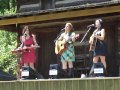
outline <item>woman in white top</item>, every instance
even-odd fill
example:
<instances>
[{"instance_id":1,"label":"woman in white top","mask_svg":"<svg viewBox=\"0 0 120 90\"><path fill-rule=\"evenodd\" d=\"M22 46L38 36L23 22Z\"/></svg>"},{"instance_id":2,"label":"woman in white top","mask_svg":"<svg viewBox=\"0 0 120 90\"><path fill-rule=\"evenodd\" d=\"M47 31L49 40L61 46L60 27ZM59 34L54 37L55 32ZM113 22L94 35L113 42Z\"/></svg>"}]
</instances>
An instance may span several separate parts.
<instances>
[{"instance_id":1,"label":"woman in white top","mask_svg":"<svg viewBox=\"0 0 120 90\"><path fill-rule=\"evenodd\" d=\"M69 77L73 77L74 73L73 75L73 63L75 60L75 56L73 43L75 40L75 33L73 31L73 25L70 23L66 23L64 30L65 28L65 32L61 34L58 40L59 41L60 40L64 40L67 47L65 51L64 49L64 52L62 52L61 56L60 56L62 64L62 69L64 70L64 74L68 76Z\"/></svg>"}]
</instances>

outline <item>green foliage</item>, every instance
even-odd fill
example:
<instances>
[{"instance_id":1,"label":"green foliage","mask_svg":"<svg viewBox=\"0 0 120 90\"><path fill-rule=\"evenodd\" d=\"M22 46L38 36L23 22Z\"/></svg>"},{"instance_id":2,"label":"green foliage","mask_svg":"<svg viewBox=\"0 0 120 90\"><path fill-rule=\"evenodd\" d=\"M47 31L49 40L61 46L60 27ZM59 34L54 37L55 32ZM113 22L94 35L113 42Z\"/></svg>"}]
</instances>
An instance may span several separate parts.
<instances>
[{"instance_id":1,"label":"green foliage","mask_svg":"<svg viewBox=\"0 0 120 90\"><path fill-rule=\"evenodd\" d=\"M0 31L0 69L11 74L15 74L16 70L16 63L17 59L16 56L11 53L11 49L12 51L16 46L17 40L16 42L17 34L15 33L9 32L1 30Z\"/></svg>"},{"instance_id":2,"label":"green foliage","mask_svg":"<svg viewBox=\"0 0 120 90\"><path fill-rule=\"evenodd\" d=\"M16 8L15 9L16 5L16 0L0 0L0 14L3 15L7 12L5 11L10 11L10 13L11 15L11 12L15 12ZM9 14L8 12L7 14Z\"/></svg>"},{"instance_id":3,"label":"green foliage","mask_svg":"<svg viewBox=\"0 0 120 90\"><path fill-rule=\"evenodd\" d=\"M2 30L0 30L0 70L2 70L11 74L15 75L16 69L16 64L17 60L16 56L11 53L11 49L12 51L16 46L17 40L16 42L17 36L17 34L15 33L9 32ZM10 14L14 14L16 11L16 0L0 0L0 15Z\"/></svg>"}]
</instances>

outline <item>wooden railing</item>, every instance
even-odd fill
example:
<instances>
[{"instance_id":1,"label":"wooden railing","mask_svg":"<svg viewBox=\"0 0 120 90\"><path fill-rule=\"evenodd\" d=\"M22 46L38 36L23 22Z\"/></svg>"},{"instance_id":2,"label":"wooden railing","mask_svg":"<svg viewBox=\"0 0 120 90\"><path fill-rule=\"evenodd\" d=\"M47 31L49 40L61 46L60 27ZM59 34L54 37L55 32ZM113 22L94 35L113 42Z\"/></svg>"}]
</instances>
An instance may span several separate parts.
<instances>
[{"instance_id":1,"label":"wooden railing","mask_svg":"<svg viewBox=\"0 0 120 90\"><path fill-rule=\"evenodd\" d=\"M63 79L53 80L55 79L49 80L26 80L22 81L24 80L16 81L1 81L0 84L0 90L120 90L120 78L118 77L114 78L91 78L93 79L89 78L81 79L80 78L68 79Z\"/></svg>"}]
</instances>

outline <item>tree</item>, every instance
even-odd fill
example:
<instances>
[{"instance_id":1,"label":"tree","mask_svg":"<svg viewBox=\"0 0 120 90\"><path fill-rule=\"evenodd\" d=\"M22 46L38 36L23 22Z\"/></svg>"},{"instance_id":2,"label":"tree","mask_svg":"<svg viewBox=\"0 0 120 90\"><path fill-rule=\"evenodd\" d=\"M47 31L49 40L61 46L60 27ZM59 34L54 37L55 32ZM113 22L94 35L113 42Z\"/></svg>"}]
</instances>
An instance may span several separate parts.
<instances>
[{"instance_id":1,"label":"tree","mask_svg":"<svg viewBox=\"0 0 120 90\"><path fill-rule=\"evenodd\" d=\"M16 46L17 42L16 37L17 39L17 34L15 33L5 31L1 30L3 31L0 30L0 44L1 42L0 47L0 70L2 70L9 73L14 74L15 74L16 64L16 62L17 60L15 55L11 54L11 50L13 50Z\"/></svg>"},{"instance_id":2,"label":"tree","mask_svg":"<svg viewBox=\"0 0 120 90\"><path fill-rule=\"evenodd\" d=\"M17 59L15 55L11 54L11 53L10 51L16 47L17 39L16 41L17 35L16 33L8 32L4 30L0 30L0 70L2 70L9 73L14 75L16 71L16 63ZM0 0L0 15L11 14L16 13L16 0Z\"/></svg>"},{"instance_id":3,"label":"tree","mask_svg":"<svg viewBox=\"0 0 120 90\"><path fill-rule=\"evenodd\" d=\"M16 0L0 0L0 12L2 15L7 14L9 13L6 13L6 11L15 12L16 8Z\"/></svg>"}]
</instances>

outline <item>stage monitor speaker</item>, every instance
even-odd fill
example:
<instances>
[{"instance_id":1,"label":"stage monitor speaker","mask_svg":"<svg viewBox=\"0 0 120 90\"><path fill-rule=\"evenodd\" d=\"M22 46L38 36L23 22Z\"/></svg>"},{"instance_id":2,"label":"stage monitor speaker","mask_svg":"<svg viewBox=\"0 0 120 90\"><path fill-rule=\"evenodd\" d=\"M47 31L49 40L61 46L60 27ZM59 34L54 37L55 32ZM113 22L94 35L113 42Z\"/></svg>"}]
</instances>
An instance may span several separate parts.
<instances>
[{"instance_id":1,"label":"stage monitor speaker","mask_svg":"<svg viewBox=\"0 0 120 90\"><path fill-rule=\"evenodd\" d=\"M105 69L102 63L100 62L96 63L94 63L91 68L89 75L91 77L104 77L105 75Z\"/></svg>"},{"instance_id":2,"label":"stage monitor speaker","mask_svg":"<svg viewBox=\"0 0 120 90\"><path fill-rule=\"evenodd\" d=\"M53 79L57 78L58 74L58 64L50 64L49 74L49 78L52 79Z\"/></svg>"},{"instance_id":3,"label":"stage monitor speaker","mask_svg":"<svg viewBox=\"0 0 120 90\"><path fill-rule=\"evenodd\" d=\"M22 66L21 77L23 79L43 79L43 76L36 71L31 68L28 66Z\"/></svg>"}]
</instances>

